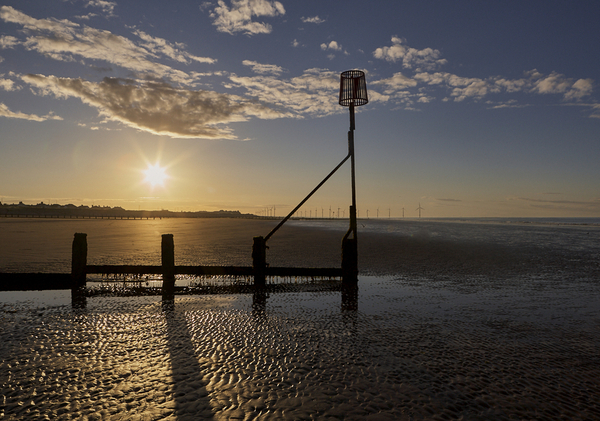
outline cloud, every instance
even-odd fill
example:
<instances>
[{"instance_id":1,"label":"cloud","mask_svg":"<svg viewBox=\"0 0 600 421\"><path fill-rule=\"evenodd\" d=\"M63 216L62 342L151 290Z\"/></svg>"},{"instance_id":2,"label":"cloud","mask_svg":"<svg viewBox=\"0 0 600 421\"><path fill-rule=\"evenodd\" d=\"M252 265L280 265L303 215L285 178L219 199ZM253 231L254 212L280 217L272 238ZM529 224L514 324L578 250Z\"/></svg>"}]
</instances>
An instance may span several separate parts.
<instances>
[{"instance_id":1,"label":"cloud","mask_svg":"<svg viewBox=\"0 0 600 421\"><path fill-rule=\"evenodd\" d=\"M343 46L339 45L336 41L332 41L328 44L326 43L322 43L320 47L321 47L322 50L328 50L341 51Z\"/></svg>"},{"instance_id":2,"label":"cloud","mask_svg":"<svg viewBox=\"0 0 600 421\"><path fill-rule=\"evenodd\" d=\"M591 94L593 90L593 79L578 79L565 94L565 100L576 99L580 99Z\"/></svg>"},{"instance_id":3,"label":"cloud","mask_svg":"<svg viewBox=\"0 0 600 421\"><path fill-rule=\"evenodd\" d=\"M75 61L75 57L81 57L85 59L106 61L110 63L138 73L151 75L160 78L167 78L177 82L189 84L193 82L193 77L184 72L155 61L161 54L180 62L189 59L211 63L211 59L196 57L181 51L175 46L159 38L153 38L140 31L135 32L146 42L145 46L139 46L127 38L116 35L108 31L95 29L65 20L45 19L35 19L8 6L1 6L0 11L0 19L5 21L21 25L29 32L27 40L19 42L28 50L37 52L53 59L64 61Z\"/></svg>"},{"instance_id":4,"label":"cloud","mask_svg":"<svg viewBox=\"0 0 600 421\"><path fill-rule=\"evenodd\" d=\"M528 72L533 85L530 91L542 94L563 94L565 100L579 100L591 94L593 90L593 79L579 79L576 81L561 74L554 72L547 76L543 75L536 70Z\"/></svg>"},{"instance_id":5,"label":"cloud","mask_svg":"<svg viewBox=\"0 0 600 421\"><path fill-rule=\"evenodd\" d=\"M394 36L391 40L393 45L377 48L372 54L376 58L392 62L402 61L402 66L409 69L414 68L426 70L432 70L446 63L447 59L440 59L441 54L439 50L428 48L420 50L403 45L403 40Z\"/></svg>"},{"instance_id":6,"label":"cloud","mask_svg":"<svg viewBox=\"0 0 600 421\"><path fill-rule=\"evenodd\" d=\"M15 85L15 82L9 79L1 78L0 79L0 88L6 91L12 91L19 90L22 88L19 86Z\"/></svg>"},{"instance_id":7,"label":"cloud","mask_svg":"<svg viewBox=\"0 0 600 421\"><path fill-rule=\"evenodd\" d=\"M492 105L491 107L492 109L513 108L524 108L529 106L531 105L525 104L520 104L514 99L505 102L495 103L491 101L486 102Z\"/></svg>"},{"instance_id":8,"label":"cloud","mask_svg":"<svg viewBox=\"0 0 600 421\"><path fill-rule=\"evenodd\" d=\"M378 80L370 83L376 85L382 85L384 89L384 93L390 95L398 91L417 86L417 81L413 79L409 78L405 76L401 73L397 71L391 78Z\"/></svg>"},{"instance_id":9,"label":"cloud","mask_svg":"<svg viewBox=\"0 0 600 421\"><path fill-rule=\"evenodd\" d=\"M45 116L40 116L33 114L27 114L20 112L16 112L10 111L8 107L4 103L0 103L0 117L15 119L20 119L39 122L50 120L64 120L60 117L56 116L51 113Z\"/></svg>"},{"instance_id":10,"label":"cloud","mask_svg":"<svg viewBox=\"0 0 600 421\"><path fill-rule=\"evenodd\" d=\"M4 49L9 48L13 48L18 45L19 45L19 41L16 37L10 36L1 36L0 39L0 48Z\"/></svg>"},{"instance_id":11,"label":"cloud","mask_svg":"<svg viewBox=\"0 0 600 421\"><path fill-rule=\"evenodd\" d=\"M588 208L600 208L600 200L583 201L563 200L552 200L529 198L521 197L517 197L511 200L518 200L535 203L539 206L552 207L559 206L557 207L576 206L582 206Z\"/></svg>"},{"instance_id":12,"label":"cloud","mask_svg":"<svg viewBox=\"0 0 600 421\"><path fill-rule=\"evenodd\" d=\"M298 39L295 39L293 40L291 45L294 47L296 47L300 46L300 43L296 40Z\"/></svg>"},{"instance_id":13,"label":"cloud","mask_svg":"<svg viewBox=\"0 0 600 421\"><path fill-rule=\"evenodd\" d=\"M52 95L58 98L78 98L84 103L95 108L108 120L120 122L130 127L150 133L178 138L215 138L233 139L237 138L226 125L228 123L248 120L251 116L266 119L282 117L282 115L268 107L236 96L207 91L195 91L175 88L165 82L139 82L114 78L107 78L98 83L77 79L38 75L24 75L21 80L31 85L40 95Z\"/></svg>"},{"instance_id":14,"label":"cloud","mask_svg":"<svg viewBox=\"0 0 600 421\"><path fill-rule=\"evenodd\" d=\"M243 65L252 67L252 71L259 74L268 74L279 75L283 71L282 67L276 65L266 64L261 64L257 62L248 60L244 60L242 63Z\"/></svg>"},{"instance_id":15,"label":"cloud","mask_svg":"<svg viewBox=\"0 0 600 421\"><path fill-rule=\"evenodd\" d=\"M450 90L450 95L456 101L462 101L468 98L480 99L490 94L506 93L527 92L542 94L563 94L564 99L578 99L591 94L594 82L590 79L580 79L576 81L566 78L562 75L554 73L546 76L534 70L526 73L524 78L511 80L499 77L491 77L484 79L463 77L445 72L437 72L433 73L425 72L416 73L413 78L420 83L443 86ZM506 101L504 104L495 108L500 108L509 106L516 107L517 105Z\"/></svg>"},{"instance_id":16,"label":"cloud","mask_svg":"<svg viewBox=\"0 0 600 421\"><path fill-rule=\"evenodd\" d=\"M338 102L339 80L339 74L325 69L308 69L300 76L285 80L270 76L240 77L236 75L230 75L230 81L237 87L245 89L248 95L255 98L262 103L270 104L280 110L283 116L301 118L308 115L321 117L343 111Z\"/></svg>"},{"instance_id":17,"label":"cloud","mask_svg":"<svg viewBox=\"0 0 600 421\"><path fill-rule=\"evenodd\" d=\"M579 101L593 93L594 81L590 79L570 79L561 74L554 72L546 76L535 69L525 73L523 78L510 80L499 76L494 76L483 79L479 78L464 77L446 72L434 71L440 66L447 63L446 59L441 59L439 50L428 48L419 50L406 46L404 40L394 36L392 40L392 45L378 48L373 53L373 57L393 62L401 62L403 67L407 69L414 69L416 73L411 77L396 73L389 79L385 79L375 82L385 87L384 93L390 95L401 96L404 103L407 99L406 90L420 84L424 84L432 87L437 86L448 89L450 97L457 102L463 101L469 98L479 100L491 94L525 92L541 94L562 94L564 101ZM514 104L509 101L505 101L494 108L518 107ZM424 97L419 95L417 102L429 102L431 96ZM327 45L322 43L321 48L326 49Z\"/></svg>"},{"instance_id":18,"label":"cloud","mask_svg":"<svg viewBox=\"0 0 600 421\"><path fill-rule=\"evenodd\" d=\"M320 24L325 22L326 20L323 19L318 16L313 16L315 17L302 17L301 19L303 23L309 23Z\"/></svg>"},{"instance_id":19,"label":"cloud","mask_svg":"<svg viewBox=\"0 0 600 421\"><path fill-rule=\"evenodd\" d=\"M216 62L216 59L205 57L200 57L192 55L180 49L187 47L181 43L173 44L161 38L153 37L146 33L138 30L133 33L146 42L142 46L152 53L158 54L162 54L176 61L188 64L191 60L199 62L212 64Z\"/></svg>"},{"instance_id":20,"label":"cloud","mask_svg":"<svg viewBox=\"0 0 600 421\"><path fill-rule=\"evenodd\" d=\"M89 0L86 5L85 7L95 7L100 8L103 12L109 16L114 16L114 10L118 3L104 0Z\"/></svg>"},{"instance_id":21,"label":"cloud","mask_svg":"<svg viewBox=\"0 0 600 421\"><path fill-rule=\"evenodd\" d=\"M217 5L210 14L211 18L218 31L233 34L240 32L250 35L263 34L267 34L272 32L272 26L266 23L252 21L252 17L273 17L285 14L285 10L282 4L278 1L262 0L231 0L231 8L227 6L224 0L219 0Z\"/></svg>"}]
</instances>

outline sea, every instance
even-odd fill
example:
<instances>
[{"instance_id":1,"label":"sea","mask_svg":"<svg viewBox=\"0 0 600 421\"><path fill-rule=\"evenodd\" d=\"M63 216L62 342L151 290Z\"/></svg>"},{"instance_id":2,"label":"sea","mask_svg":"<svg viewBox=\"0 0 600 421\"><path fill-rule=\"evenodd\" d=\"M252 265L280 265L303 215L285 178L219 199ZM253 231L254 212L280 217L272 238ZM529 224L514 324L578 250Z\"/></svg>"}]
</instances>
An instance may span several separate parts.
<instances>
[{"instance_id":1,"label":"sea","mask_svg":"<svg viewBox=\"0 0 600 421\"><path fill-rule=\"evenodd\" d=\"M278 220L173 218L141 220L97 219L0 218L0 272L69 272L73 234L79 232L88 234L88 264L160 264L160 250L161 234L174 233L177 264L188 265L238 265L251 264L252 236L264 236L277 224ZM417 248L427 254L425 243L434 248L442 246L451 249L465 247L500 247L505 252L512 248L517 255L522 252L533 253L539 252L541 260L547 252L564 255L566 259L573 258L579 253L598 264L600 249L600 218L475 218L401 219L378 218L374 219L359 219L358 226L359 247L365 253L359 264L368 273L383 273L394 276L394 259L407 260L400 250L389 250L389 247ZM339 242L348 228L348 221L337 219L301 219L288 221L273 237L269 253L279 262L304 266L314 266L320 264L339 265ZM389 258L389 262L371 261L370 256L379 254ZM310 262L311 256L316 258L316 262Z\"/></svg>"}]
</instances>

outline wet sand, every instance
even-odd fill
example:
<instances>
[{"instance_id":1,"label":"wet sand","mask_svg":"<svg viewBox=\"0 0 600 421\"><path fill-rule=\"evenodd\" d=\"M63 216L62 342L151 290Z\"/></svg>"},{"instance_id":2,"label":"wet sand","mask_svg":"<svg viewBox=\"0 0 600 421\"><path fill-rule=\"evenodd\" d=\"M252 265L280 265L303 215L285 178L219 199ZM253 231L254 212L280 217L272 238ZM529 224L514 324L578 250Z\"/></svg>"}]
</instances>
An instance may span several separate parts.
<instances>
[{"instance_id":1,"label":"wet sand","mask_svg":"<svg viewBox=\"0 0 600 421\"><path fill-rule=\"evenodd\" d=\"M597 302L598 288L586 291L565 284L559 292L524 284L518 292L511 287L483 289L440 282L427 285L402 280L362 277L355 310L347 309L339 292L293 293L272 294L263 300L251 295L207 296L177 296L173 306L164 306L159 297L88 297L86 310L71 310L68 291L60 298L43 302L6 300L0 306L0 412L6 420L37 419L126 419L159 420L204 419L469 419L495 420L522 419L600 419L600 322Z\"/></svg>"},{"instance_id":2,"label":"wet sand","mask_svg":"<svg viewBox=\"0 0 600 421\"><path fill-rule=\"evenodd\" d=\"M281 293L268 295L177 296L172 306L162 304L159 297L91 297L84 310L72 310L67 292L38 299L0 295L0 413L3 419L129 419L152 420L215 419L334 419L401 420L428 419L500 420L519 419L600 419L600 287L595 263L583 264L580 257L556 253L542 256L534 246L517 250L508 247L414 237L410 238L363 234L361 238L361 272L380 275L360 277L356 305L348 305L339 292ZM307 266L339 265L339 232L300 230L289 227L280 242L270 242L270 263L276 265L303 263ZM193 251L182 238L180 249Z\"/></svg>"}]
</instances>

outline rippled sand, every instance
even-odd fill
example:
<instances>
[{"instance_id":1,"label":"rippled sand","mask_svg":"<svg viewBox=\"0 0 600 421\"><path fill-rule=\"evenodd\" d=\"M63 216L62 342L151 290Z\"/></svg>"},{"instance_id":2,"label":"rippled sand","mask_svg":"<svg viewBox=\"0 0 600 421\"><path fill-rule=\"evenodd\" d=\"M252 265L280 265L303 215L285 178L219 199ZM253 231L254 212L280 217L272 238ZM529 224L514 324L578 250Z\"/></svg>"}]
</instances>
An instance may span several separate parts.
<instances>
[{"instance_id":1,"label":"rippled sand","mask_svg":"<svg viewBox=\"0 0 600 421\"><path fill-rule=\"evenodd\" d=\"M0 420L40 419L190 420L205 419L350 419L385 420L439 419L492 420L517 419L600 419L600 310L597 303L599 288L595 282L550 285L531 279L521 281L518 286L408 278L387 279L362 277L357 301L342 301L341 292L296 292L272 294L266 298L258 295L178 296L172 306L162 304L159 297L88 297L86 310L71 310L67 292L45 293L44 297L4 293L0 298Z\"/></svg>"}]
</instances>

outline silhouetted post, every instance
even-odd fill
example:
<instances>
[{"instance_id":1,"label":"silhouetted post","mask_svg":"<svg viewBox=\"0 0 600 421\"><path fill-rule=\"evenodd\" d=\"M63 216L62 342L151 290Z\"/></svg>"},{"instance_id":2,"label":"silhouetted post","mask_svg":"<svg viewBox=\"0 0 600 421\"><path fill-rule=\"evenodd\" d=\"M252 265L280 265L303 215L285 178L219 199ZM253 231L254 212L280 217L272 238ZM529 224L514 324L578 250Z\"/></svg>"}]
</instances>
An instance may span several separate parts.
<instances>
[{"instance_id":1,"label":"silhouetted post","mask_svg":"<svg viewBox=\"0 0 600 421\"><path fill-rule=\"evenodd\" d=\"M350 224L349 229L342 241L342 261L343 283L347 285L357 284L358 267L357 264L357 212L356 197L354 133L355 127L355 107L364 105L368 103L368 97L365 76L364 72L357 70L350 70L342 72L340 80L339 104L343 106L349 107L350 121L350 127L348 133L348 152L351 159L351 185L352 201L349 214Z\"/></svg>"},{"instance_id":2,"label":"silhouetted post","mask_svg":"<svg viewBox=\"0 0 600 421\"><path fill-rule=\"evenodd\" d=\"M84 294L84 290L86 285L87 246L87 234L83 233L75 233L72 245L72 263L71 267L72 287L72 304L73 308L84 308L86 305L86 299Z\"/></svg>"},{"instance_id":3,"label":"silhouetted post","mask_svg":"<svg viewBox=\"0 0 600 421\"><path fill-rule=\"evenodd\" d=\"M163 298L171 298L174 294L175 276L174 247L173 234L162 234L161 251L161 258L163 282L162 290L163 294Z\"/></svg>"},{"instance_id":4,"label":"silhouetted post","mask_svg":"<svg viewBox=\"0 0 600 421\"><path fill-rule=\"evenodd\" d=\"M254 281L255 286L261 287L265 286L266 280L266 241L262 236L253 237L252 257L253 261Z\"/></svg>"},{"instance_id":5,"label":"silhouetted post","mask_svg":"<svg viewBox=\"0 0 600 421\"><path fill-rule=\"evenodd\" d=\"M344 285L355 285L357 282L358 271L357 258L357 242L356 238L350 238L346 236L342 241L342 280Z\"/></svg>"},{"instance_id":6,"label":"silhouetted post","mask_svg":"<svg viewBox=\"0 0 600 421\"><path fill-rule=\"evenodd\" d=\"M87 239L86 241L87 234L83 233L75 233L72 245L72 265L71 269L72 281L72 289L77 290L86 286L86 276L87 254Z\"/></svg>"}]
</instances>

